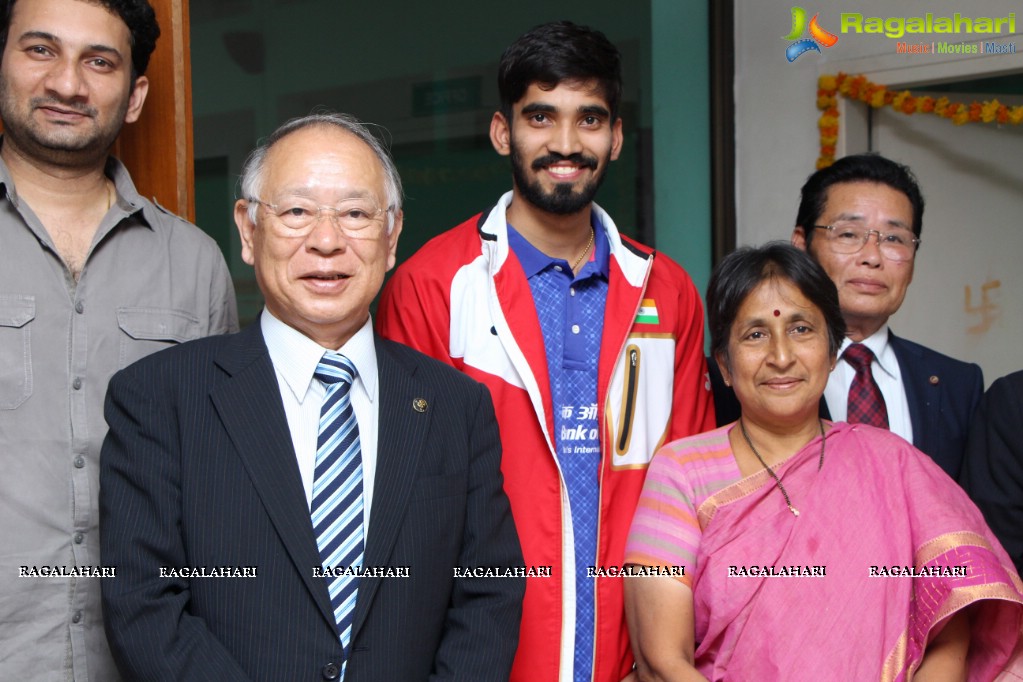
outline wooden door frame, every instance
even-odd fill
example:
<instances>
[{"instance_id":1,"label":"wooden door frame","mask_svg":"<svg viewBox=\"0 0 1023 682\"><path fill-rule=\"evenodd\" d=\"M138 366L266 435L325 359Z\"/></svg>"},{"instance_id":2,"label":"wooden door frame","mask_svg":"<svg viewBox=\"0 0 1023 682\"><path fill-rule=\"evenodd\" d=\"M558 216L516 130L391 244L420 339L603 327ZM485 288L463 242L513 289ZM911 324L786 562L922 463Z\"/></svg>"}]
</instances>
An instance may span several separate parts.
<instances>
[{"instance_id":1,"label":"wooden door frame","mask_svg":"<svg viewBox=\"0 0 1023 682\"><path fill-rule=\"evenodd\" d=\"M146 72L150 82L148 94L139 120L124 127L114 147L114 154L125 163L140 194L148 198L154 198L167 209L194 222L195 213L190 52L188 0L149 0L156 13L161 35Z\"/></svg>"}]
</instances>

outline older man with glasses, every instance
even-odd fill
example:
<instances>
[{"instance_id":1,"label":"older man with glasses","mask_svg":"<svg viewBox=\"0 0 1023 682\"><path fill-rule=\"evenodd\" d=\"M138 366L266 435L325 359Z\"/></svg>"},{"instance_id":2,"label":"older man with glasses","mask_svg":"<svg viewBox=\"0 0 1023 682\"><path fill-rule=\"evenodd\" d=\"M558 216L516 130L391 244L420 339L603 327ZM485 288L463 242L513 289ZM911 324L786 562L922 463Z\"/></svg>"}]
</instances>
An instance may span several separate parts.
<instances>
[{"instance_id":1,"label":"older man with glasses","mask_svg":"<svg viewBox=\"0 0 1023 682\"><path fill-rule=\"evenodd\" d=\"M507 498L502 489L500 435L488 390L452 368L374 334L369 308L394 260L402 223L400 178L388 153L364 125L347 115L324 112L293 120L280 127L248 158L235 211L244 261L252 266L266 305L258 321L243 332L157 354L115 375L105 405L111 432L103 447L100 506L103 553L118 578L103 581L104 614L114 656L125 679L155 681L389 680L408 682L444 679L502 682L508 678L516 648L526 573Z\"/></svg>"},{"instance_id":2,"label":"older man with glasses","mask_svg":"<svg viewBox=\"0 0 1023 682\"><path fill-rule=\"evenodd\" d=\"M848 333L825 391L826 410L834 420L869 423L891 429L932 457L954 479L960 471L969 422L984 390L980 366L959 361L891 333L887 320L900 309L912 278L921 233L924 200L910 168L876 154L846 156L831 166L811 174L801 191L801 201L792 238L793 244L804 249L822 265L837 286Z\"/></svg>"},{"instance_id":3,"label":"older man with glasses","mask_svg":"<svg viewBox=\"0 0 1023 682\"><path fill-rule=\"evenodd\" d=\"M930 456L954 479L960 474L969 422L984 390L981 367L959 361L891 333L887 321L901 307L913 275L916 255L920 245L924 199L910 168L876 154L849 155L810 175L803 187L791 243L805 250L821 264L837 286L848 333L826 387L820 415L838 421L858 422L888 428ZM738 405L719 377L714 375L716 409L719 425L738 419Z\"/></svg>"}]
</instances>

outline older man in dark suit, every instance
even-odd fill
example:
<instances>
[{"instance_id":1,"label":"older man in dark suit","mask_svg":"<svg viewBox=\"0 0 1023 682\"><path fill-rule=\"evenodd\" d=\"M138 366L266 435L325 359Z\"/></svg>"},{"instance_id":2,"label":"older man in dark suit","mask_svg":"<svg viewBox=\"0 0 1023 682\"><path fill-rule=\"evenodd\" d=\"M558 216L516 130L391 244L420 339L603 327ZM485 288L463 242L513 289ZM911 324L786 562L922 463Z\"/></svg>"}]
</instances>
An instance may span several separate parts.
<instances>
[{"instance_id":1,"label":"older man in dark suit","mask_svg":"<svg viewBox=\"0 0 1023 682\"><path fill-rule=\"evenodd\" d=\"M400 180L389 156L364 126L344 115L318 114L286 123L249 157L235 211L245 261L253 265L267 304L260 321L242 333L189 344L133 365L112 380L105 411L111 430L103 450L101 510L102 549L118 577L103 581L106 625L115 659L126 678L142 680L507 680L517 640L524 583L521 553L499 472L500 442L489 393L479 384L424 355L374 336L368 308L393 263L402 222Z\"/></svg>"},{"instance_id":2,"label":"older man in dark suit","mask_svg":"<svg viewBox=\"0 0 1023 682\"><path fill-rule=\"evenodd\" d=\"M848 155L810 176L804 185L791 242L806 251L823 266L837 287L848 334L826 388L821 407L822 417L889 428L912 443L955 479L960 473L970 420L984 390L980 366L960 361L891 333L887 322L902 304L913 275L922 226L924 199L910 168L877 154ZM718 422L723 424L738 418L738 405L718 373L712 373Z\"/></svg>"}]
</instances>

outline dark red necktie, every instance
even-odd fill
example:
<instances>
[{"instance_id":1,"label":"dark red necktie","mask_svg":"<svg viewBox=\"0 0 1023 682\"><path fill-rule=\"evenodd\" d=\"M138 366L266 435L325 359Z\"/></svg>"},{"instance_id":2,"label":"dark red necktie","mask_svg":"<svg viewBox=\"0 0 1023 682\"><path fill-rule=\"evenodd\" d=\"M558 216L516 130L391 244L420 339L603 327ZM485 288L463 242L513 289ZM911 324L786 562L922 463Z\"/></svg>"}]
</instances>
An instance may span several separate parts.
<instances>
[{"instance_id":1,"label":"dark red necktie","mask_svg":"<svg viewBox=\"0 0 1023 682\"><path fill-rule=\"evenodd\" d=\"M889 428L887 411L883 396L872 375L871 364L874 358L873 352L865 345L857 343L849 346L844 352L842 357L854 368L856 373L850 387L848 398L847 419L848 423L861 423L883 428Z\"/></svg>"}]
</instances>

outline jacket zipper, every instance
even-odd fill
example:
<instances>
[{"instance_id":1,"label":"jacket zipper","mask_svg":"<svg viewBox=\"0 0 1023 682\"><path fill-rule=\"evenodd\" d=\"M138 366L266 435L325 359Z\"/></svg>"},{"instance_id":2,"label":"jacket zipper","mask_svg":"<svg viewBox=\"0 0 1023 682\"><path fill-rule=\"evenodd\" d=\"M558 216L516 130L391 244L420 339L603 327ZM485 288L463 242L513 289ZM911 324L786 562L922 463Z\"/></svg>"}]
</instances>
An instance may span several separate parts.
<instances>
[{"instance_id":1,"label":"jacket zipper","mask_svg":"<svg viewBox=\"0 0 1023 682\"><path fill-rule=\"evenodd\" d=\"M638 391L638 377L640 366L640 348L634 344L627 346L626 351L628 362L626 369L625 392L623 399L623 406L622 419L615 445L616 455L622 455L628 450L635 411L636 395Z\"/></svg>"}]
</instances>

